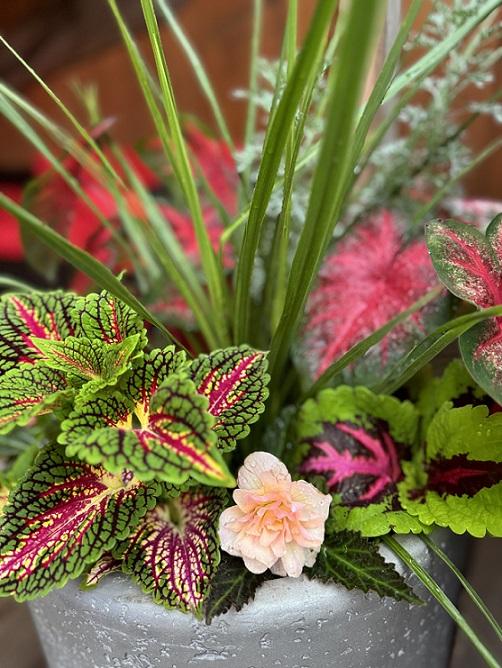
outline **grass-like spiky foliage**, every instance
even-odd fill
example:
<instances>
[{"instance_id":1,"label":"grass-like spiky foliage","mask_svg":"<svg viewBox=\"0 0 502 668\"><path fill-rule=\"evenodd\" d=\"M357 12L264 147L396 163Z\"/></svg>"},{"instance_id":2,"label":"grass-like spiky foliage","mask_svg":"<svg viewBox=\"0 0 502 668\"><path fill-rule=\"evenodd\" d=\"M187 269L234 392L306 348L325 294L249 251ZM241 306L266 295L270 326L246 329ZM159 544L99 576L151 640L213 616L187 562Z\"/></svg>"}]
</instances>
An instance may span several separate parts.
<instances>
[{"instance_id":1,"label":"grass-like spiky foliage","mask_svg":"<svg viewBox=\"0 0 502 668\"><path fill-rule=\"evenodd\" d=\"M44 257L50 278L62 261L72 265L71 292L20 290L0 298L0 434L10 466L0 480L0 593L31 599L85 572L88 586L118 568L131 575L157 602L210 618L234 606L240 610L268 575L248 577L239 559L220 559L216 526L243 456L258 449L284 455L293 476L305 475L334 496L325 547L310 576L368 590L377 573L376 592L415 601L406 583L377 553L379 535L404 556L389 533L427 533L436 524L479 535L501 530L494 513L478 514L483 498L500 503L500 464L488 470L496 455L452 441L457 419L460 430L501 429L488 393L499 400L498 377L473 354L471 327L490 328L502 315L499 297L474 302L483 309L451 320L423 238L380 201L381 214L345 232L337 247L334 241L344 214L366 183L360 176L391 124L423 81L457 48L471 48L499 3L495 0L480 1L409 69L399 67L400 57L422 3L412 0L369 94L363 101L363 89L382 29L385 3L347 3L339 14L336 0L319 0L301 49L297 43L297 0L291 0L265 130L257 125L258 62L262 0L256 0L244 156L262 130L259 162L240 162L210 81L199 58L165 0L140 0L154 64L152 72L122 17L118 1L108 0L158 136L140 155L115 143L111 123L96 116L95 100L90 125L77 119L37 74L29 70L71 123L74 133L62 129L7 86L0 83L0 111L36 147L44 162L22 205L0 193L0 206L19 218L32 262ZM184 49L211 107L220 138L210 138L194 125L184 127L178 110L159 24L165 18ZM464 362L481 386L448 371L446 380L424 380L428 363L460 335ZM440 279L463 299L466 295L451 285L466 273L477 274L457 249L446 261L438 237L430 242ZM405 552L409 564L463 628L492 666L494 657ZM407 384L421 370L422 398L413 406ZM480 294L489 289L481 282L500 270L495 264L476 279ZM470 388L476 408L456 405ZM301 187L304 205L299 216L294 192ZM390 103L385 121L377 123L381 104ZM438 404L422 399L426 391L443 398ZM314 374L305 373L307 355L314 359ZM45 133L62 149L59 154L44 139ZM36 428L38 448L25 435ZM448 194L442 185L431 200ZM3 40L25 68L30 66ZM361 387L341 385L356 378Z\"/></svg>"}]
</instances>

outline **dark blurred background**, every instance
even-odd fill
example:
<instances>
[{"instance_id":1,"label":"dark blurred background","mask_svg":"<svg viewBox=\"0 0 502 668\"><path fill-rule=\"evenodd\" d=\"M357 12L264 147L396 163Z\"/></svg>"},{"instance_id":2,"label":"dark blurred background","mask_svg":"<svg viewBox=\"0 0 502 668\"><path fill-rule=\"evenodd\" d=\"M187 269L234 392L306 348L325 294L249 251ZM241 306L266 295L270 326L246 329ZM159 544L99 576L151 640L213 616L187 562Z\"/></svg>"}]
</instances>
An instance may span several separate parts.
<instances>
[{"instance_id":1,"label":"dark blurred background","mask_svg":"<svg viewBox=\"0 0 502 668\"><path fill-rule=\"evenodd\" d=\"M117 117L116 137L130 144L149 135L152 128L130 66L104 0L0 0L0 31L73 110L79 109L71 83L97 84L103 114ZM246 86L249 61L249 41L251 30L252 0L170 0L172 5L205 64L224 108L230 129L237 140L242 136L245 117L245 104L233 97L232 91ZM45 664L26 607L0 598L0 668L44 668ZM501 541L490 540L473 542L468 575L498 617L502 616L499 572L502 559ZM166 27L163 34L179 107L182 111L194 114L211 127L212 116L188 63ZM24 181L29 171L33 153L31 148L4 120L0 118L0 180ZM64 120L44 92L4 48L0 48L0 78L19 90L41 109L64 124ZM470 174L463 185L470 196L500 199L501 152L491 157ZM265 0L262 54L271 57L277 56L287 8L287 0ZM476 668L483 665L477 654L459 633L454 648L451 668ZM474 149L486 145L499 131L494 123L484 121L470 129L469 142ZM121 0L120 5L131 26L146 46L138 0ZM307 25L317 0L299 0L300 39ZM462 609L478 630L480 621L464 595L461 602ZM491 86L493 92L500 89L502 65L499 61L495 79ZM424 17L430 9L431 2L424 0L420 18ZM480 635L496 647L496 639L480 630Z\"/></svg>"}]
</instances>

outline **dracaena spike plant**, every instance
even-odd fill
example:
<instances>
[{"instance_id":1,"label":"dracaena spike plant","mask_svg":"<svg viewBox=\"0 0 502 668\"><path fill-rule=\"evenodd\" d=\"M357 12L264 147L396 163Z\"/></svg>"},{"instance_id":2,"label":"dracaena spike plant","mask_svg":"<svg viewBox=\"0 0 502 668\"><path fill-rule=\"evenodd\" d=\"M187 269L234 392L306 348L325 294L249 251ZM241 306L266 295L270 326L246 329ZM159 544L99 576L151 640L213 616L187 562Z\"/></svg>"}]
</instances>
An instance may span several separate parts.
<instances>
[{"instance_id":1,"label":"dracaena spike plant","mask_svg":"<svg viewBox=\"0 0 502 668\"><path fill-rule=\"evenodd\" d=\"M475 536L502 535L502 370L501 366L502 262L500 218L491 223L485 236L473 226L449 222L430 223L425 240L420 227L459 177L450 177L434 192L420 189L420 171L406 194L408 206L365 208L357 199L372 173L360 175L390 125L419 86L445 57L460 57L467 36L470 54L484 54L497 2L455 3L451 33L406 72L397 63L422 3L412 2L367 100L361 94L382 22L384 3L347 3L338 22L336 0L319 1L301 48L297 49L296 2L289 3L281 60L260 91L256 58L252 62L245 146L236 149L204 68L165 1L140 0L156 69L151 73L114 0L108 0L159 136L138 154L114 141L112 122L99 116L95 99L89 125L77 119L43 80L35 76L77 131L77 140L5 85L0 86L0 110L40 151L36 172L21 204L0 193L0 205L21 223L28 261L54 279L63 260L74 268L66 289L9 291L0 300L0 443L6 464L0 486L0 594L23 600L36 598L78 576L90 588L114 570L129 574L157 603L211 619L231 608L240 609L267 578L301 575L415 603L419 601L408 583L378 552L382 541L401 557L460 624L491 666L495 659L450 602L394 537L414 532L441 554L428 536L436 526ZM163 17L180 40L211 106L222 139L215 139L179 118L158 19ZM459 338L461 355L443 369L432 364L436 355ZM451 319L452 301L445 288L479 308ZM58 156L36 130L39 124L66 152ZM264 132L256 127L257 106L265 100L268 119ZM378 108L390 99L396 102L388 117L378 126ZM259 43L259 22L255 22L254 44ZM410 221L409 209L422 213ZM24 60L3 40L23 66Z\"/></svg>"}]
</instances>

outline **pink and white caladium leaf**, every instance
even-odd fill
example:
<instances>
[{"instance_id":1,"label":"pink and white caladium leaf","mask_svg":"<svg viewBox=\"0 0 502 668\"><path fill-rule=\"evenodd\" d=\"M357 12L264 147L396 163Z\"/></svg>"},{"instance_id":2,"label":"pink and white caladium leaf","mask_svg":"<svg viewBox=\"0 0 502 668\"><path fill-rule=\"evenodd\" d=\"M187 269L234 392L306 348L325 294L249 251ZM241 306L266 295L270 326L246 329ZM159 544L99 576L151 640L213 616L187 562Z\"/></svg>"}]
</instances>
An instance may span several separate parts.
<instances>
[{"instance_id":1,"label":"pink and white caladium leaf","mask_svg":"<svg viewBox=\"0 0 502 668\"><path fill-rule=\"evenodd\" d=\"M159 503L142 521L134 535L127 541L128 545L123 555L125 571L131 574L145 592L150 593L156 601L169 608L176 608L198 614L209 589L212 579L220 560L217 535L217 520L226 502L226 494L221 490L200 487L188 489L178 496Z\"/></svg>"},{"instance_id":2,"label":"pink and white caladium leaf","mask_svg":"<svg viewBox=\"0 0 502 668\"><path fill-rule=\"evenodd\" d=\"M479 308L486 308L502 304L502 215L498 215L488 226L486 236L470 225L449 221L435 221L429 224L427 230L427 241L434 265L440 279L453 294L474 304ZM482 388L500 404L502 403L502 317L495 317L475 325L458 339L463 360L472 376Z\"/></svg>"},{"instance_id":3,"label":"pink and white caladium leaf","mask_svg":"<svg viewBox=\"0 0 502 668\"><path fill-rule=\"evenodd\" d=\"M34 340L62 340L69 336L74 335L76 326L72 313L72 309L78 299L76 295L60 292L47 292L49 293L11 294L5 294L0 299L0 371L3 373L23 363L35 363L44 357Z\"/></svg>"},{"instance_id":4,"label":"pink and white caladium leaf","mask_svg":"<svg viewBox=\"0 0 502 668\"><path fill-rule=\"evenodd\" d=\"M100 464L114 474L125 468L130 469L142 481L157 479L179 485L192 477L202 482L219 486L231 486L235 483L216 445L217 437L212 428L215 419L207 412L208 400L197 393L194 383L184 376L172 373L157 388L141 386L135 388L137 394L115 392L106 396L84 398L77 403L75 409L63 423L59 441L66 446L68 456L76 456L92 464ZM130 382L148 376L147 371L131 375Z\"/></svg>"},{"instance_id":5,"label":"pink and white caladium leaf","mask_svg":"<svg viewBox=\"0 0 502 668\"><path fill-rule=\"evenodd\" d=\"M250 425L258 420L265 407L264 402L268 395L268 381L266 353L255 350L246 345L232 347L214 352L208 355L201 355L191 364L189 372L200 394L208 398L208 411L215 419L213 428L219 438L219 447L224 451L232 450L236 444L236 440L244 438L249 433Z\"/></svg>"},{"instance_id":6,"label":"pink and white caladium leaf","mask_svg":"<svg viewBox=\"0 0 502 668\"><path fill-rule=\"evenodd\" d=\"M7 433L17 426L23 426L27 424L35 417L50 412L67 404L72 398L74 393L63 373L41 364L35 365L25 363L0 376L0 434Z\"/></svg>"},{"instance_id":7,"label":"pink and white caladium leaf","mask_svg":"<svg viewBox=\"0 0 502 668\"><path fill-rule=\"evenodd\" d=\"M98 339L108 344L119 343L131 335L139 334L138 349L143 349L147 341L142 319L138 316L136 312L124 303L117 299L106 290L98 294L92 293L78 299L73 310L73 315L78 324L77 335L93 339Z\"/></svg>"},{"instance_id":8,"label":"pink and white caladium leaf","mask_svg":"<svg viewBox=\"0 0 502 668\"><path fill-rule=\"evenodd\" d=\"M47 367L64 373L71 386L80 387L87 393L94 393L116 383L123 374L131 369L131 358L137 349L140 334L134 334L117 343L105 343L101 340L82 337L68 337L63 341L55 341L36 339L34 341L45 358L44 362Z\"/></svg>"},{"instance_id":9,"label":"pink and white caladium leaf","mask_svg":"<svg viewBox=\"0 0 502 668\"><path fill-rule=\"evenodd\" d=\"M404 463L405 479L398 484L401 504L410 514L415 516L426 526L437 525L450 528L454 532L460 534L467 532L476 537L482 537L487 533L502 538L502 451L501 447L502 421L502 411L490 415L488 407L482 405L454 408L447 401L438 412L428 427L425 448L415 455L414 461Z\"/></svg>"},{"instance_id":10,"label":"pink and white caladium leaf","mask_svg":"<svg viewBox=\"0 0 502 668\"><path fill-rule=\"evenodd\" d=\"M439 284L427 251L427 247L422 239L406 242L397 219L391 212L384 210L357 226L351 234L339 242L321 269L317 287L313 292L308 303L304 336L301 346L299 360L306 360L313 376L318 377L335 361L357 343L370 335L393 318L410 307ZM374 379L378 379L393 362L407 352L441 322L446 314L446 300L441 296L429 303L391 331L383 340L345 373L350 375L351 384L368 384Z\"/></svg>"},{"instance_id":11,"label":"pink and white caladium leaf","mask_svg":"<svg viewBox=\"0 0 502 668\"><path fill-rule=\"evenodd\" d=\"M323 480L328 492L333 493L335 502L332 507L333 525L339 530L347 529L359 531L366 536L381 535L392 530L402 533L422 531L421 523L403 511L398 499L397 486L403 477L402 462L412 457L412 448L416 439L418 423L417 411L409 401L401 402L393 397L374 394L366 388L341 386L335 389L327 389L320 392L316 399L308 400L301 409L297 428L303 457L299 467L300 476Z\"/></svg>"},{"instance_id":12,"label":"pink and white caladium leaf","mask_svg":"<svg viewBox=\"0 0 502 668\"><path fill-rule=\"evenodd\" d=\"M122 472L120 476L111 475L102 468L67 459L57 446L50 446L39 454L34 466L11 494L0 524L0 595L12 595L19 601L36 598L80 575L88 563L94 562L105 552L113 548L117 542L126 538L138 525L145 513L153 507L159 488L157 483L145 485L136 480L130 472Z\"/></svg>"}]
</instances>

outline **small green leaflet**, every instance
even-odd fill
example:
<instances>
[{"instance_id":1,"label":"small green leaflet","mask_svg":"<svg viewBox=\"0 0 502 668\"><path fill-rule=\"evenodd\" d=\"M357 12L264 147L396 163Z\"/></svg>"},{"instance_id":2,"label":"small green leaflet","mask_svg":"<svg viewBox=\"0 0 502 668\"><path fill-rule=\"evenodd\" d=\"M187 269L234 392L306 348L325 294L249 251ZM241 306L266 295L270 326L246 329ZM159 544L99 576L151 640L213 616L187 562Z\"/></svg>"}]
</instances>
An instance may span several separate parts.
<instances>
[{"instance_id":1,"label":"small green leaflet","mask_svg":"<svg viewBox=\"0 0 502 668\"><path fill-rule=\"evenodd\" d=\"M83 337L68 337L63 341L54 341L38 339L33 339L35 343L44 356L46 365L67 375L69 382L75 386L85 386L81 389L87 393L95 393L110 385L115 385L121 375L131 368L131 356L136 349L140 338L140 334L134 334L117 343L103 343L102 340Z\"/></svg>"},{"instance_id":2,"label":"small green leaflet","mask_svg":"<svg viewBox=\"0 0 502 668\"><path fill-rule=\"evenodd\" d=\"M74 394L63 374L59 371L49 368L43 364L36 365L25 363L8 371L0 377L0 434L9 432L16 426L24 426L34 417L51 411L69 401Z\"/></svg>"},{"instance_id":3,"label":"small green leaflet","mask_svg":"<svg viewBox=\"0 0 502 668\"><path fill-rule=\"evenodd\" d=\"M123 302L117 299L105 290L99 294L93 293L78 299L73 308L72 314L78 324L78 335L93 339L99 339L106 343L119 343L128 337L138 333L142 336L139 345L141 350L146 343L146 333L143 327L143 322L134 310Z\"/></svg>"},{"instance_id":4,"label":"small green leaflet","mask_svg":"<svg viewBox=\"0 0 502 668\"><path fill-rule=\"evenodd\" d=\"M136 527L139 521L153 505L159 492L157 484L144 485L135 480L130 472L123 472L121 476L113 476L100 467L93 467L81 462L67 459L58 447L50 446L41 452L34 465L11 495L0 524L0 595L12 594L19 601L36 598L80 575L88 563L94 562L105 552L113 548L117 541L125 539Z\"/></svg>"},{"instance_id":5,"label":"small green leaflet","mask_svg":"<svg viewBox=\"0 0 502 668\"><path fill-rule=\"evenodd\" d=\"M417 453L413 462L404 462L405 480L398 485L401 504L410 515L414 515L419 521L428 526L435 524L449 528L455 533L461 534L467 532L476 537L482 537L487 533L502 538L502 451L501 447L502 413L498 412L490 415L487 406L467 406L455 408L447 402L438 412L428 427L425 454Z\"/></svg>"},{"instance_id":6,"label":"small green leaflet","mask_svg":"<svg viewBox=\"0 0 502 668\"><path fill-rule=\"evenodd\" d=\"M71 312L78 298L74 294L58 292L38 293L5 294L0 299L0 371L3 373L22 363L32 363L42 358L42 355L32 338L55 340L60 340L75 334L75 325Z\"/></svg>"},{"instance_id":7,"label":"small green leaflet","mask_svg":"<svg viewBox=\"0 0 502 668\"><path fill-rule=\"evenodd\" d=\"M191 477L208 484L220 486L234 486L234 480L228 470L221 454L216 448L216 436L212 429L214 419L207 411L208 400L197 393L192 380L172 373L159 387L149 401L149 410L144 412L144 402L136 405L132 400L118 392L102 397L84 398L62 424L62 432L59 441L67 446L66 452L70 456L76 456L92 464L100 464L113 473L118 473L124 468L131 469L141 481L156 479L179 485Z\"/></svg>"},{"instance_id":8,"label":"small green leaflet","mask_svg":"<svg viewBox=\"0 0 502 668\"><path fill-rule=\"evenodd\" d=\"M349 590L358 589L364 592L375 592L381 597L392 597L397 600L403 600L413 604L422 602L413 592L402 576L395 569L394 565L385 561L378 551L378 542L366 539L354 532L344 531L328 536L321 548L314 566L305 571L309 578L319 580L325 583L341 584Z\"/></svg>"},{"instance_id":9,"label":"small green leaflet","mask_svg":"<svg viewBox=\"0 0 502 668\"><path fill-rule=\"evenodd\" d=\"M206 623L210 624L215 617L233 609L240 611L248 603L254 599L256 591L264 582L276 578L268 571L257 575L247 570L242 559L222 552L219 566L211 581L211 589L204 602L203 607Z\"/></svg>"},{"instance_id":10,"label":"small green leaflet","mask_svg":"<svg viewBox=\"0 0 502 668\"><path fill-rule=\"evenodd\" d=\"M91 589L98 585L102 579L111 573L123 570L122 569L122 559L114 557L113 553L107 552L100 557L97 562L90 567L84 574L82 578L81 587L83 589Z\"/></svg>"},{"instance_id":11,"label":"small green leaflet","mask_svg":"<svg viewBox=\"0 0 502 668\"><path fill-rule=\"evenodd\" d=\"M190 373L199 393L207 397L209 402L208 410L215 418L214 429L218 436L220 448L225 452L235 448L237 439L241 439L248 435L250 429L249 425L257 421L264 410L264 402L268 395L267 386L270 378L267 372L267 358L265 353L253 349L246 345L216 351L208 355L201 355L191 363Z\"/></svg>"},{"instance_id":12,"label":"small green leaflet","mask_svg":"<svg viewBox=\"0 0 502 668\"><path fill-rule=\"evenodd\" d=\"M168 608L176 608L198 615L209 588L220 557L216 530L218 517L226 501L226 493L221 490L202 488L192 488L173 498L160 503L148 513L131 539L123 555L125 571L131 574L145 592L150 593L156 601Z\"/></svg>"}]
</instances>

